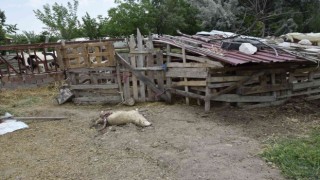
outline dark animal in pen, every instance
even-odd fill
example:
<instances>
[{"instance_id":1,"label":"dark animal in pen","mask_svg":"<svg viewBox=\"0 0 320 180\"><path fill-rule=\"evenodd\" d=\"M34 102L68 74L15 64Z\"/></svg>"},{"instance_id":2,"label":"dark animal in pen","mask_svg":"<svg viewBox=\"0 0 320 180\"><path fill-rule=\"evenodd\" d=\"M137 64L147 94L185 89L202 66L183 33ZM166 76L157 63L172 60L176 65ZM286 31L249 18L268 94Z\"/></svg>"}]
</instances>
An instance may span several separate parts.
<instances>
[{"instance_id":1,"label":"dark animal in pen","mask_svg":"<svg viewBox=\"0 0 320 180\"><path fill-rule=\"evenodd\" d=\"M32 71L36 68L38 67L38 65L36 59L36 55L29 55L29 58L28 56L27 61Z\"/></svg>"},{"instance_id":2,"label":"dark animal in pen","mask_svg":"<svg viewBox=\"0 0 320 180\"><path fill-rule=\"evenodd\" d=\"M56 55L53 53L44 53L45 56L52 56L54 60L55 61L53 61L48 64L51 69L55 67L58 68L60 67L58 63L56 61Z\"/></svg>"}]
</instances>

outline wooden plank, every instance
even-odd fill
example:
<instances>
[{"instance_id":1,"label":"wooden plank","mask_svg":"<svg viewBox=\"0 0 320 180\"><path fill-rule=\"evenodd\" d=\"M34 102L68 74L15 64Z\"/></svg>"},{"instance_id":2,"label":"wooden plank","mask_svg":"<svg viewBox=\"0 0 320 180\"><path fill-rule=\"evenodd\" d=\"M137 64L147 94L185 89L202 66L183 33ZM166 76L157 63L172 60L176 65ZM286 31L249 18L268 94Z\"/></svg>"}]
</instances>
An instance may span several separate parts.
<instances>
[{"instance_id":1,"label":"wooden plank","mask_svg":"<svg viewBox=\"0 0 320 180\"><path fill-rule=\"evenodd\" d=\"M224 94L222 95L221 95L211 99L212 100L216 101L231 102L238 102L242 103L253 102L269 102L276 101L276 98L273 96L242 96L234 94Z\"/></svg>"},{"instance_id":2,"label":"wooden plank","mask_svg":"<svg viewBox=\"0 0 320 180\"><path fill-rule=\"evenodd\" d=\"M238 93L242 95L255 94L268 92L284 90L288 90L292 89L292 84L278 84L272 85L268 84L266 85L261 86L247 87L243 87L239 88Z\"/></svg>"},{"instance_id":3,"label":"wooden plank","mask_svg":"<svg viewBox=\"0 0 320 180\"><path fill-rule=\"evenodd\" d=\"M137 29L137 45L138 51L144 51L143 43L143 39L139 29ZM139 90L140 88L140 97L143 102L146 100L146 96L145 91L146 93L146 88L144 82L142 81L141 80L139 86L140 86ZM146 57L142 54L140 54L138 55L137 66L139 68L144 67L144 57ZM145 75L145 73L143 72L140 73L143 75Z\"/></svg>"},{"instance_id":4,"label":"wooden plank","mask_svg":"<svg viewBox=\"0 0 320 180\"><path fill-rule=\"evenodd\" d=\"M222 68L224 67L222 63L215 61L212 60L208 58L204 57L198 57L194 56L186 55L186 59L189 60L198 61L196 62L204 63L212 65L211 68ZM164 55L167 55L173 57L183 58L183 55L182 54L172 53L164 53Z\"/></svg>"},{"instance_id":5,"label":"wooden plank","mask_svg":"<svg viewBox=\"0 0 320 180\"><path fill-rule=\"evenodd\" d=\"M198 86L202 87L206 86L206 81L192 81L188 80L190 81L182 81L176 82L172 82L172 87L187 86Z\"/></svg>"},{"instance_id":6,"label":"wooden plank","mask_svg":"<svg viewBox=\"0 0 320 180\"><path fill-rule=\"evenodd\" d=\"M197 94L190 92L186 92L181 90L175 89L170 89L170 92L181 96L193 98L197 99L201 99L204 100L205 98L205 97L198 94Z\"/></svg>"},{"instance_id":7,"label":"wooden plank","mask_svg":"<svg viewBox=\"0 0 320 180\"><path fill-rule=\"evenodd\" d=\"M78 97L73 99L74 104L75 103L80 103L78 104L84 103L88 103L92 104L99 103L119 103L121 102L121 98L119 94L118 96L111 96L95 97Z\"/></svg>"},{"instance_id":8,"label":"wooden plank","mask_svg":"<svg viewBox=\"0 0 320 180\"><path fill-rule=\"evenodd\" d=\"M91 85L72 85L71 84L70 89L74 90L72 89L76 90L91 89L115 89L119 88L118 84L109 84L99 85L95 85L89 84Z\"/></svg>"},{"instance_id":9,"label":"wooden plank","mask_svg":"<svg viewBox=\"0 0 320 180\"><path fill-rule=\"evenodd\" d=\"M304 82L293 84L293 90L307 89L308 88L320 86L320 80L314 80L316 81L308 82Z\"/></svg>"},{"instance_id":10,"label":"wooden plank","mask_svg":"<svg viewBox=\"0 0 320 180\"><path fill-rule=\"evenodd\" d=\"M228 82L226 83L218 83L208 84L208 87L211 88L217 88L228 87L234 85L234 82Z\"/></svg>"},{"instance_id":11,"label":"wooden plank","mask_svg":"<svg viewBox=\"0 0 320 180\"><path fill-rule=\"evenodd\" d=\"M205 68L169 68L166 74L166 77L173 77L190 78L206 78L207 76L207 69Z\"/></svg>"},{"instance_id":12,"label":"wooden plank","mask_svg":"<svg viewBox=\"0 0 320 180\"><path fill-rule=\"evenodd\" d=\"M214 76L216 77L212 77L207 81L210 82L215 82L213 83L222 82L233 82L242 80L246 78L248 78L248 76L224 76L220 77Z\"/></svg>"},{"instance_id":13,"label":"wooden plank","mask_svg":"<svg viewBox=\"0 0 320 180\"><path fill-rule=\"evenodd\" d=\"M306 100L310 101L320 99L320 95L316 95L312 96L306 97Z\"/></svg>"},{"instance_id":14,"label":"wooden plank","mask_svg":"<svg viewBox=\"0 0 320 180\"><path fill-rule=\"evenodd\" d=\"M287 100L277 100L279 101L268 102L262 103L252 105L248 105L242 107L245 109L249 109L260 108L264 107L277 106L284 104Z\"/></svg>"},{"instance_id":15,"label":"wooden plank","mask_svg":"<svg viewBox=\"0 0 320 180\"><path fill-rule=\"evenodd\" d=\"M129 66L131 65L117 53L116 52L116 57L119 62L121 63L131 72L141 81L142 81L153 90L156 94L160 94L159 96L163 99L168 102L168 98L165 93L164 93L160 90L157 87L151 80L140 72L139 71L135 71L133 67Z\"/></svg>"}]
</instances>

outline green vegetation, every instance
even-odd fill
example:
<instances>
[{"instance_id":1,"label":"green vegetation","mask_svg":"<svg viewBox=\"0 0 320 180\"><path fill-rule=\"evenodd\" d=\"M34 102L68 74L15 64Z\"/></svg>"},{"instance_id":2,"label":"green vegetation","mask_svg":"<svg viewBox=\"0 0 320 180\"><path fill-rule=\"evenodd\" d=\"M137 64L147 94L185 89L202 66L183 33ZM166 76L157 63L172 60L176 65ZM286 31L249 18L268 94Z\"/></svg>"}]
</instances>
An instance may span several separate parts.
<instances>
[{"instance_id":1,"label":"green vegetation","mask_svg":"<svg viewBox=\"0 0 320 180\"><path fill-rule=\"evenodd\" d=\"M115 0L118 6L107 10L109 16L105 17L100 15L96 17L90 16L89 12L82 17L78 17L77 13L79 4L79 0L73 0L65 5L56 3L52 5L47 4L41 9L34 10L35 16L47 26L47 30L38 35L31 32L26 33L8 36L16 31L16 25L9 25L5 23L6 18L4 12L0 10L0 43L7 36L13 38L14 43L19 44L28 42L37 43L44 41L43 34L50 36L50 42L55 41L60 38L68 40L79 37L87 37L92 40L107 37L126 37L135 33L137 28L145 35L152 33L161 34L168 34L172 35L176 34L176 30L189 34L193 34L202 30L210 31L214 29L261 37L270 36L277 36L291 32L300 32L304 33L320 31L320 1L310 0L201 0Z\"/></svg>"},{"instance_id":2,"label":"green vegetation","mask_svg":"<svg viewBox=\"0 0 320 180\"><path fill-rule=\"evenodd\" d=\"M268 147L262 155L267 161L275 164L281 169L285 176L291 179L320 179L320 128L315 129L308 137L298 138L293 138L282 140L273 144Z\"/></svg>"}]
</instances>

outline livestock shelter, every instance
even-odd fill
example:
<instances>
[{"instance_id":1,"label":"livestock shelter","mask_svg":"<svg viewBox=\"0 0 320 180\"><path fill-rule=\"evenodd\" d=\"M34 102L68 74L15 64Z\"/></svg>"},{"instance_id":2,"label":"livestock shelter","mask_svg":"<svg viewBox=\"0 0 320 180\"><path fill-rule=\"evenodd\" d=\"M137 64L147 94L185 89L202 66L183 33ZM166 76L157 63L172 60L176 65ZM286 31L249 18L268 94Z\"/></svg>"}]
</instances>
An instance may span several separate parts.
<instances>
[{"instance_id":1,"label":"livestock shelter","mask_svg":"<svg viewBox=\"0 0 320 180\"><path fill-rule=\"evenodd\" d=\"M19 46L15 47L11 46L0 47L0 50L14 50L18 53L30 49L52 48L57 56L53 59L60 67L56 69L49 69L48 65L44 65L44 73L38 70L38 74L64 74L67 82L66 88L70 89L73 95L73 101L80 104L117 103L132 104L132 102L148 102L163 100L167 102L173 102L173 95L184 98L188 105L193 98L199 105L204 104L206 112L210 110L211 103L218 102L225 102L248 108L261 107L281 104L293 97L300 96L308 100L314 100L320 98L320 76L318 55L320 51L319 46L305 45L291 43L285 47L278 40L266 39L235 35L226 37L222 34L208 34L188 35L180 33L180 36L170 36L166 35L143 37L138 30L137 37L131 36L127 47L115 48L114 43L120 39L93 42L88 41L60 44L62 43ZM14 74L19 74L21 78L29 76L28 70L14 66L6 60L7 64L1 56L1 61L5 68L6 72L1 74L2 87L8 86L10 80ZM239 51L239 46L244 43L249 43L258 49L254 54L247 54ZM38 63L46 64L46 58ZM30 71L30 76L35 77L35 73Z\"/></svg>"}]
</instances>

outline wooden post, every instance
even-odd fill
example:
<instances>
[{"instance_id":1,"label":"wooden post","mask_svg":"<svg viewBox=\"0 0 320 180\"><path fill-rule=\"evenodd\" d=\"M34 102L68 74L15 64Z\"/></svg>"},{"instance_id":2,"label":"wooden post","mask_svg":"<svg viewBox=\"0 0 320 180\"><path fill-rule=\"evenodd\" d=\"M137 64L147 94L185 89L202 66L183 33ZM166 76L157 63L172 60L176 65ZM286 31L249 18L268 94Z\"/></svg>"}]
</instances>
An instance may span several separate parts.
<instances>
[{"instance_id":1,"label":"wooden post","mask_svg":"<svg viewBox=\"0 0 320 180\"><path fill-rule=\"evenodd\" d=\"M137 42L138 52L141 53L144 51L143 42L143 38L138 28L137 31ZM144 102L146 101L145 90L146 89L145 86L144 82L140 81L140 85L139 83L140 89L140 93L141 101ZM144 67L144 61L145 55L141 54L138 55L137 67ZM143 73L142 71L142 75L145 75L144 71Z\"/></svg>"},{"instance_id":2,"label":"wooden post","mask_svg":"<svg viewBox=\"0 0 320 180\"><path fill-rule=\"evenodd\" d=\"M209 80L211 77L211 75L208 71L207 82L205 93L205 110L206 112L210 111L211 105L211 101L210 97L211 91L209 87ZM199 100L200 102L200 99Z\"/></svg>"},{"instance_id":3,"label":"wooden post","mask_svg":"<svg viewBox=\"0 0 320 180\"><path fill-rule=\"evenodd\" d=\"M133 97L136 101L139 100L138 93L138 83L137 78L133 73L132 75L132 83L133 93ZM130 51L131 52L135 51L136 45L136 44L133 34L132 36L131 34L130 39L129 45ZM131 54L130 57L130 62L132 67L135 68L136 68L136 58L135 54Z\"/></svg>"},{"instance_id":4,"label":"wooden post","mask_svg":"<svg viewBox=\"0 0 320 180\"><path fill-rule=\"evenodd\" d=\"M170 77L169 76L166 80L166 89L167 89L166 93L168 97L169 102L171 103L172 99L171 92L167 90L171 88L172 81ZM168 43L167 46L166 53L167 55L166 64L169 64L171 61L171 56L169 55L171 52L171 47Z\"/></svg>"},{"instance_id":5,"label":"wooden post","mask_svg":"<svg viewBox=\"0 0 320 180\"><path fill-rule=\"evenodd\" d=\"M186 64L186 55L185 46L184 48L183 46L182 51L183 64ZM189 105L190 103L189 97L186 97L186 104ZM185 91L188 92L189 90L188 86L185 86ZM184 82L187 82L187 78L184 78Z\"/></svg>"},{"instance_id":6,"label":"wooden post","mask_svg":"<svg viewBox=\"0 0 320 180\"><path fill-rule=\"evenodd\" d=\"M277 84L276 83L275 73L273 71L271 74L271 84L273 85ZM273 90L272 94L275 98L276 96L276 92L274 91Z\"/></svg>"},{"instance_id":7,"label":"wooden post","mask_svg":"<svg viewBox=\"0 0 320 180\"><path fill-rule=\"evenodd\" d=\"M146 61L147 65L145 66L149 67L153 67L155 65L154 60L154 56L152 52L154 51L154 45L153 47L152 37L149 36L148 41L146 43L146 47L148 52L150 52L146 57L147 59ZM156 95L150 88L150 87L147 86L148 100L151 101L155 101ZM151 79L154 83L155 76L155 72L151 70L149 70L148 72L147 70L147 75L149 79ZM158 58L157 61L158 63Z\"/></svg>"}]
</instances>

